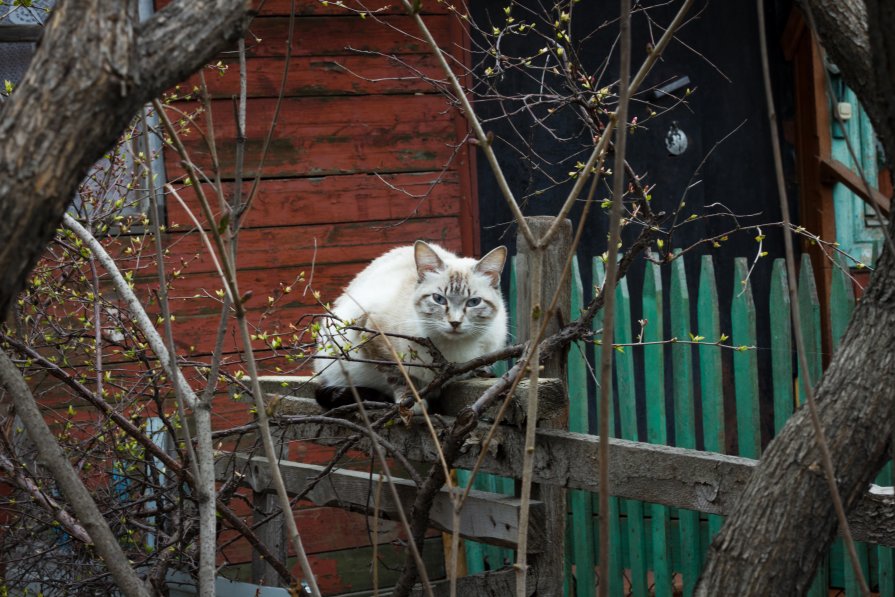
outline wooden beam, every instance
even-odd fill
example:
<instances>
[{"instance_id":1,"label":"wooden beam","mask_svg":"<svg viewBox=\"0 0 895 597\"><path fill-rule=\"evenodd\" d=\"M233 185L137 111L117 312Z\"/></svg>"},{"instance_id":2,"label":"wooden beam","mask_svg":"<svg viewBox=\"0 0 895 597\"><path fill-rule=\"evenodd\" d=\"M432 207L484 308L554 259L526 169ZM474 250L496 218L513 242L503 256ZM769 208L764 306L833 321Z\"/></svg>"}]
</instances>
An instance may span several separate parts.
<instances>
[{"instance_id":1,"label":"wooden beam","mask_svg":"<svg viewBox=\"0 0 895 597\"><path fill-rule=\"evenodd\" d=\"M871 188L871 192L869 196L863 180L843 163L831 157L821 156L820 161L822 181L827 184L841 183L858 196L866 203L870 205L876 204L885 217L889 216L891 205L891 198L884 195L875 188Z\"/></svg>"},{"instance_id":2,"label":"wooden beam","mask_svg":"<svg viewBox=\"0 0 895 597\"><path fill-rule=\"evenodd\" d=\"M553 226L557 226L556 233L547 246L539 249L530 246L521 232L517 232L516 247L516 333L519 339L533 341L535 331L545 323L545 337L558 332L564 323L571 321L571 279L561 277L568 256L572 250L572 222L567 219L560 220L551 216L533 216L524 219L535 239L544 239ZM526 560L520 559L516 562L533 568L526 573L525 587L536 586L538 594L561 595L563 591L565 564L564 560L568 501L565 488L533 481L531 496L544 502L546 513L546 532L547 548L542 555ZM543 362L539 377L560 379L563 386L563 401L560 414L538 425L538 429L568 429L569 402L566 386L568 361L567 348ZM546 313L555 295L556 299L555 314ZM526 456L526 450L518 453L520 468ZM525 423L531 440L532 420ZM541 394L537 391L536 402L540 410Z\"/></svg>"},{"instance_id":3,"label":"wooden beam","mask_svg":"<svg viewBox=\"0 0 895 597\"><path fill-rule=\"evenodd\" d=\"M728 515L749 479L758 461L744 458L694 450L615 439L611 439L609 469L612 495L720 515ZM598 437L557 430L538 430L533 481L539 483L597 492ZM895 547L895 497L867 494L848 516L855 539ZM514 478L521 477L523 432L511 426L500 426L483 460L481 471ZM422 422L414 421L411 426L393 425L382 431L382 435L411 461L434 462L438 454L429 434L422 431ZM315 437L321 443L333 443L352 433L335 427L301 423L291 427L288 437L305 440ZM454 463L458 468L473 468L480 450L480 442L488 432L489 426L483 424L472 434L468 450Z\"/></svg>"},{"instance_id":4,"label":"wooden beam","mask_svg":"<svg viewBox=\"0 0 895 597\"><path fill-rule=\"evenodd\" d=\"M518 535L519 498L475 490L471 490L461 512L459 533L463 538L515 549ZM307 494L306 498L318 506L334 506L362 512L371 512L373 508L373 491L380 479L385 485L386 479L375 473L338 469L331 472ZM229 478L233 471L246 471L247 481L255 493L271 492L270 473L266 458L238 453L218 461L216 474L220 480ZM309 480L322 474L325 468L317 465L285 461L280 461L280 470L289 493L295 495L306 487ZM433 527L448 533L453 529L453 506L449 491L446 487L435 499L430 514L430 521ZM543 549L544 537L544 505L539 502L532 502L532 522L529 531L529 551L536 553ZM417 490L414 482L404 479L393 479L405 510L409 510ZM392 520L398 520L397 508L390 491L383 485L379 508L384 516Z\"/></svg>"},{"instance_id":5,"label":"wooden beam","mask_svg":"<svg viewBox=\"0 0 895 597\"><path fill-rule=\"evenodd\" d=\"M263 390L270 395L278 396L274 412L281 415L310 414L320 414L319 409L295 398L313 399L317 383L310 377L282 376L264 376L259 378ZM453 417L469 406L494 383L494 379L481 378L452 382L445 387L440 397L431 403L435 413ZM546 421L564 415L566 402L562 380L551 378L539 380L538 390L539 396L538 421ZM524 421L527 408L528 379L519 383L504 414L503 423L521 425ZM481 415L486 420L493 420L500 407L499 403L493 405Z\"/></svg>"},{"instance_id":6,"label":"wooden beam","mask_svg":"<svg viewBox=\"0 0 895 597\"><path fill-rule=\"evenodd\" d=\"M457 594L466 597L490 597L515 594L515 570L511 568L504 570L493 571L457 579ZM450 584L447 580L432 584L433 593L434 597L450 597ZM420 587L411 594L415 597L421 597L425 594ZM529 595L533 594L537 587L532 585L527 587Z\"/></svg>"},{"instance_id":7,"label":"wooden beam","mask_svg":"<svg viewBox=\"0 0 895 597\"><path fill-rule=\"evenodd\" d=\"M466 597L490 597L510 595L515 595L515 570L510 568L493 571L489 571L479 574L457 578L457 594ZM450 580L439 580L431 583L432 594L436 597L450 597ZM338 597L374 597L374 591L343 593ZM410 594L414 597L422 597L426 594L418 584ZM387 597L392 594L390 589L379 589L378 596ZM531 585L527 588L529 596L535 593L536 587Z\"/></svg>"},{"instance_id":8,"label":"wooden beam","mask_svg":"<svg viewBox=\"0 0 895 597\"><path fill-rule=\"evenodd\" d=\"M39 41L43 34L44 27L41 25L6 24L0 23L0 43L11 43L34 42Z\"/></svg>"}]
</instances>

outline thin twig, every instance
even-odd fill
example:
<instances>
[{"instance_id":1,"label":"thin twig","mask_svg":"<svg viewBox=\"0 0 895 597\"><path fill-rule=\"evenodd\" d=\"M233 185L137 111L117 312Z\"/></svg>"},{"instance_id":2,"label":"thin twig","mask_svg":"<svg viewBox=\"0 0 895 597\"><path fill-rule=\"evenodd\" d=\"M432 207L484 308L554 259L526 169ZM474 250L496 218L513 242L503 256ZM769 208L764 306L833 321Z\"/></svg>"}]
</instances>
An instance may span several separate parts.
<instances>
[{"instance_id":1,"label":"thin twig","mask_svg":"<svg viewBox=\"0 0 895 597\"><path fill-rule=\"evenodd\" d=\"M432 589L421 553L404 510L403 504L394 482L388 462L377 439L376 434L355 386L349 380L349 386L362 419L373 449L383 469L400 520L403 526L407 531L410 539L408 543L410 551L413 557L425 594L429 597L433 597ZM339 361L343 374L349 376L343 364Z\"/></svg>"},{"instance_id":2,"label":"thin twig","mask_svg":"<svg viewBox=\"0 0 895 597\"><path fill-rule=\"evenodd\" d=\"M693 0L686 0L658 42L649 53L630 84L620 82L619 103L624 92L629 98L634 95L683 22L684 17L691 7ZM612 135L613 128L619 124L616 117L608 122L599 142L592 152L568 197L561 208L556 221L539 242L546 245L558 229L558 223L570 211L582 189L586 179L591 173L601 154L604 153L609 139ZM623 168L614 169L616 173L621 173ZM626 120L620 124L626 125Z\"/></svg>"},{"instance_id":3,"label":"thin twig","mask_svg":"<svg viewBox=\"0 0 895 597\"><path fill-rule=\"evenodd\" d=\"M21 375L4 351L0 351L0 383L12 396L17 414L37 450L43 464L51 473L80 521L90 535L94 547L107 566L119 590L127 596L149 597L149 592L130 564L122 549L84 484L72 466L43 417L31 392Z\"/></svg>"},{"instance_id":4,"label":"thin twig","mask_svg":"<svg viewBox=\"0 0 895 597\"><path fill-rule=\"evenodd\" d=\"M599 454L600 570L599 592L601 597L609 597L609 556L610 550L609 511L609 495L610 491L608 467L609 453L609 427L611 392L611 366L615 320L615 289L617 281L617 256L621 233L620 227L625 186L624 170L627 126L627 113L630 96L628 82L630 74L631 37L630 32L630 0L620 0L620 93L615 115L611 122L618 123L615 142L615 163L613 173L613 194L610 212L609 238L607 250L606 277L601 294L604 298L603 312L604 317L600 365L601 377L599 408Z\"/></svg>"},{"instance_id":5,"label":"thin twig","mask_svg":"<svg viewBox=\"0 0 895 597\"><path fill-rule=\"evenodd\" d=\"M529 278L530 310L528 314L519 313L520 317L528 316L531 336L531 345L529 372L529 387L521 486L520 494L521 498L519 520L519 536L517 542L516 581L516 597L526 597L527 569L527 545L531 491L533 474L538 402L538 388L540 353L539 333L542 326L548 319L541 311L541 292L544 249L536 245L529 251Z\"/></svg>"},{"instance_id":6,"label":"thin twig","mask_svg":"<svg viewBox=\"0 0 895 597\"><path fill-rule=\"evenodd\" d=\"M538 244L526 222L519 206L498 162L492 147L492 140L485 132L462 86L447 61L442 51L431 32L419 14L419 10L414 8L409 0L402 0L403 7L413 18L449 80L456 97L461 103L463 115L469 123L496 179L497 184L507 203L519 228L529 245L533 247Z\"/></svg>"}]
</instances>

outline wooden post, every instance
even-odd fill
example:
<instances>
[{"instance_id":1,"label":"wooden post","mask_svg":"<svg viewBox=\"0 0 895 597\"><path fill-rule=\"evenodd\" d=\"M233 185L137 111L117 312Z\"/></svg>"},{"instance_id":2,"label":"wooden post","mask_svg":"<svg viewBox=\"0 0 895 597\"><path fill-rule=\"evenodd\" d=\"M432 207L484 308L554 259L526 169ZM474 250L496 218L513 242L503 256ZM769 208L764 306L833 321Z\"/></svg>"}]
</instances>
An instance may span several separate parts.
<instances>
[{"instance_id":1,"label":"wooden post","mask_svg":"<svg viewBox=\"0 0 895 597\"><path fill-rule=\"evenodd\" d=\"M285 525L282 512L279 507L276 493L272 491L254 491L252 500L253 508L253 522L256 524L265 519L271 514L278 513L266 523L257 528L255 532L260 540L270 549L271 553L279 557L281 561L286 562L286 540ZM257 551L253 550L251 571L253 583L271 587L280 586L281 582L279 576L271 565L259 555Z\"/></svg>"},{"instance_id":2,"label":"wooden post","mask_svg":"<svg viewBox=\"0 0 895 597\"><path fill-rule=\"evenodd\" d=\"M256 464L248 468L248 480L252 490L252 516L256 534L261 542L267 546L273 556L277 557L283 563L287 562L287 550L289 542L283 512L280 507L277 495L265 474L266 470L259 469ZM252 550L251 574L253 583L271 587L280 587L282 582L276 571L256 550ZM284 431L278 428L274 433L274 441L279 453L279 458L286 458L288 440L284 440ZM264 393L284 390L276 378L261 382ZM269 521L261 523L270 517Z\"/></svg>"},{"instance_id":3,"label":"wooden post","mask_svg":"<svg viewBox=\"0 0 895 597\"><path fill-rule=\"evenodd\" d=\"M530 265L535 257L542 259L539 311L543 314L556 291L560 287L557 311L552 317L546 331L546 336L556 332L561 325L570 321L570 282L568 277L560 284L560 279L571 244L572 232L571 221L565 220L549 246L539 251L541 255L537 256L521 234L517 237L517 323L516 337L518 341L526 341L530 336L530 315L534 306L530 300ZM545 504L546 548L542 554L532 554L529 560L528 591L544 597L562 595L564 570L563 559L565 542L566 496L565 488L542 486L533 487L533 496ZM541 376L566 380L566 354L560 354L544 364ZM541 238L556 218L548 216L525 218L536 238ZM563 414L543 424L542 428L560 429L565 430L568 424L568 391Z\"/></svg>"}]
</instances>

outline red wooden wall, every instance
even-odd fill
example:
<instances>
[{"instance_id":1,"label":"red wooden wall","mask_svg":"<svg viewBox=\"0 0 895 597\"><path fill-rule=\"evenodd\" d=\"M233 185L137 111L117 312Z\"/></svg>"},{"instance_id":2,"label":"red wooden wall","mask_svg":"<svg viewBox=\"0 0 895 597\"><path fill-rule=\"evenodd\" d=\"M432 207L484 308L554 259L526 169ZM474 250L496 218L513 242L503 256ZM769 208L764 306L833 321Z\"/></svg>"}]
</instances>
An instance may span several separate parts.
<instances>
[{"instance_id":1,"label":"red wooden wall","mask_svg":"<svg viewBox=\"0 0 895 597\"><path fill-rule=\"evenodd\" d=\"M477 208L468 149L462 143L467 124L430 85L416 78L400 61L428 76L441 78L434 60L410 19L393 7L382 11L381 21L313 0L297 0L291 61L279 118L261 174L260 191L239 237L240 290L252 290L255 298L247 306L256 320L267 307L266 300L281 284L292 284L300 272L314 273L313 286L330 301L364 264L392 247L420 238L439 242L451 249L473 255L477 248ZM247 38L248 104L244 177L253 177L275 107L286 60L290 0L266 1ZM172 255L191 261L184 269L177 295L191 298L176 310L180 348L202 354L210 352L219 309L213 299L192 299L197 294L222 288L199 238L179 203L167 200L168 245ZM229 194L233 191L235 140L234 98L238 92L238 66L235 54L221 58L230 68L223 76L206 69L221 174ZM319 312L311 293L294 292L277 302L278 312L263 321L265 329L281 328L310 312ZM425 17L443 48L461 48L465 41L463 26L453 16L435 13ZM210 173L211 156L197 130L184 139L195 163ZM185 176L177 157L170 151L166 155L167 178L174 182ZM196 101L180 101L175 106L183 111L199 107ZM181 95L198 83L198 76L181 85ZM423 199L411 195L425 194L440 176L443 180ZM191 189L183 189L184 198L192 198ZM393 55L397 61L369 52ZM304 284L293 284L294 290L304 290Z\"/></svg>"},{"instance_id":2,"label":"red wooden wall","mask_svg":"<svg viewBox=\"0 0 895 597\"><path fill-rule=\"evenodd\" d=\"M288 76L277 126L263 167L259 192L238 239L238 261L240 292L253 291L248 318L262 331L292 334L290 326L309 314L322 312L305 282L295 282L302 271L326 300L334 300L344 285L372 259L393 247L424 238L470 255L477 251L477 206L468 146L463 144L467 124L430 85L416 77L401 62L429 77L442 79L431 53L397 3L373 19L313 0L297 0ZM210 354L221 308L214 292L223 287L185 210L172 198L167 199L169 261L182 270L171 294L183 298L175 303L175 333L180 351L200 356ZM269 0L253 23L246 41L248 81L247 133L244 177L256 175L261 149L271 123L285 66L291 1ZM325 594L369 589L370 540L364 517L328 508L306 508L296 518ZM223 76L206 69L220 170L228 194L234 190L236 134L233 99L238 93L238 62L235 54L220 57L229 68ZM465 39L464 26L433 3L426 3L426 20L443 48L450 48L462 64ZM222 428L249 420L248 406L221 395L215 404L216 427ZM184 140L194 162L210 173L213 159L196 128ZM167 179L176 185L185 174L174 152L166 152ZM292 446L304 461L324 462L331 453L305 445ZM224 550L228 563L248 562L249 548L241 541ZM268 374L297 368L280 357L261 362ZM396 526L386 523L389 532L379 538L385 552L396 551L388 544L400 534ZM225 348L235 362L240 343L232 325ZM435 533L427 559L441 560L440 538ZM192 110L200 106L195 98L174 102L179 110ZM189 205L199 214L191 188L180 191ZM197 75L180 86L181 96L200 82ZM267 314L268 296L280 296L273 311ZM200 118L198 128L208 127L208 118ZM239 568L244 580L248 567ZM252 185L244 181L243 194ZM287 284L293 291L281 294Z\"/></svg>"}]
</instances>

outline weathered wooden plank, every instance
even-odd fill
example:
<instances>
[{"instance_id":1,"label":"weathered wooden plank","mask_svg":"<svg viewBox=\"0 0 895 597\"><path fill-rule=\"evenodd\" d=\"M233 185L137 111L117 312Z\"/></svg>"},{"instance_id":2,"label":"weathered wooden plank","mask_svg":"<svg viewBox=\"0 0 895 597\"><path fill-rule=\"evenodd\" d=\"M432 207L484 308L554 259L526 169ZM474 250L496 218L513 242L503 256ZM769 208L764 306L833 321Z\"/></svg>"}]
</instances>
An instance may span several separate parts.
<instances>
[{"instance_id":1,"label":"weathered wooden plank","mask_svg":"<svg viewBox=\"0 0 895 597\"><path fill-rule=\"evenodd\" d=\"M406 14L403 5L389 0L332 0L328 1L314 0L294 0L294 8L297 16L320 15L346 16L353 17L360 11L376 12L376 14ZM293 5L293 0L268 0L261 5L260 15L290 15ZM448 8L439 2L427 2L421 6L420 11L423 15L448 13ZM260 0L255 1L260 5Z\"/></svg>"},{"instance_id":2,"label":"weathered wooden plank","mask_svg":"<svg viewBox=\"0 0 895 597\"><path fill-rule=\"evenodd\" d=\"M442 395L437 401L437 413L455 417L464 408L468 407L494 383L491 379L470 379L452 383L443 390ZM538 385L538 421L548 421L558 417L565 417L567 404L564 385L560 379L548 378ZM527 396L530 385L528 379L519 383L505 411L503 421L508 424L520 425L525 421L528 401ZM493 420L500 408L501 404L495 404L483 413L484 420Z\"/></svg>"},{"instance_id":3,"label":"weathered wooden plank","mask_svg":"<svg viewBox=\"0 0 895 597\"><path fill-rule=\"evenodd\" d=\"M392 221L365 222L307 226L299 228L279 227L249 229L240 233L239 250L239 265L241 269L263 269L293 266L306 270L314 263L320 264L368 262L391 248L412 242L417 239L431 240L454 250L459 248L459 224L455 217L410 219L398 226ZM211 272L215 270L198 233L168 235L166 246L177 243L177 252L185 258L199 254L199 259L191 261L185 273Z\"/></svg>"},{"instance_id":4,"label":"weathered wooden plank","mask_svg":"<svg viewBox=\"0 0 895 597\"><path fill-rule=\"evenodd\" d=\"M323 595L369 595L373 588L373 581L370 562L374 562L372 545L359 548L343 549L313 554L309 554L309 560L317 578L318 584ZM379 587L387 589L395 584L406 548L403 541L378 544L378 564ZM441 534L437 537L427 537L421 554L431 580L436 583L445 578L444 558ZM250 564L236 564L225 567L227 578L244 582L251 582ZM297 567L296 558L290 556L286 567ZM381 589L377 594L386 594Z\"/></svg>"},{"instance_id":5,"label":"weathered wooden plank","mask_svg":"<svg viewBox=\"0 0 895 597\"><path fill-rule=\"evenodd\" d=\"M598 513L600 517L608 516L609 522L610 546L610 554L597 553L598 558L609 557L609 576L607 593L613 597L625 594L624 567L622 557L622 545L621 528L619 512L620 508L619 499L611 495L609 499L609 513L601 513L599 507L598 487L593 498L593 511ZM607 380L602 380L602 371L599 365L601 361L601 350L599 342L594 344L595 379L598 397L601 395L601 384L605 383L611 385L608 393L609 399L609 419L608 426L611 435L615 435L615 406L613 400L613 385L612 374ZM605 276L604 262L598 257L594 257L592 263L594 285L604 290ZM603 326L603 314L602 309L593 320L592 327L595 332L601 331ZM597 428L600 429L600 406L598 398L597 409ZM591 474L598 478L598 467L595 465ZM595 541L599 541L599 537L595 535Z\"/></svg>"},{"instance_id":6,"label":"weathered wooden plank","mask_svg":"<svg viewBox=\"0 0 895 597\"><path fill-rule=\"evenodd\" d=\"M566 531L571 544L571 549L567 551L567 568L574 564L575 572L575 596L580 597L591 597L595 594L593 513L591 495L584 491L570 490L569 497L571 516L571 524ZM590 432L589 426L588 365L586 361L586 345L582 341L571 346L568 357L569 431L586 434ZM573 260L571 275L571 294L570 317L574 319L578 317L583 306L584 296L577 255ZM567 571L567 578L572 578Z\"/></svg>"},{"instance_id":7,"label":"weathered wooden plank","mask_svg":"<svg viewBox=\"0 0 895 597\"><path fill-rule=\"evenodd\" d=\"M464 538L515 548L519 530L518 525L519 498L471 490L461 513L459 533ZM381 478L380 474L340 469L331 472L307 494L306 499L319 506L334 506L363 511L373 510L372 490ZM267 458L235 454L233 465L227 460L222 460L217 474L223 479L230 475L235 464L236 470L247 469L247 480L255 492L271 491L270 474ZM295 495L306 487L309 480L321 474L326 467L280 460L279 467L288 492ZM435 499L430 514L430 521L434 527L446 532L452 532L453 505L449 491L446 487ZM542 550L544 545L544 530L543 525L544 505L534 500L531 505L531 525L529 529L529 549L533 554ZM393 477L392 482L396 487L406 511L412 503L417 489L413 481ZM390 491L384 490L380 499L380 511L391 519L397 519L397 508Z\"/></svg>"},{"instance_id":8,"label":"weathered wooden plank","mask_svg":"<svg viewBox=\"0 0 895 597\"><path fill-rule=\"evenodd\" d=\"M516 243L517 251L516 271L517 281L517 328L519 337L527 339L534 333L533 326L541 326L541 319L535 315L537 308L546 318L545 309L556 296L556 313L543 321L546 335L558 332L561 322L570 321L570 299L571 285L569 279L561 276L572 243L572 222L567 219L558 220L551 216L526 217L526 222L535 238L542 238L551 226L557 224L557 233L545 248L533 251L521 233L517 233ZM526 574L525 586L536 585L540 594L555 595L561 593L564 580L565 532L567 512L567 497L565 489L554 486L536 484L531 487L532 496L544 502L545 513L546 541L544 551L528 561L531 568ZM559 378L566 383L566 354L557 354L541 363L542 376ZM568 423L568 402L561 416L553 417L538 427L566 430ZM540 280L534 280L531 276L536 258L541 267ZM522 455L520 463L527 459L526 455ZM527 425L533 424L529 418ZM539 287L533 285L538 281Z\"/></svg>"},{"instance_id":9,"label":"weathered wooden plank","mask_svg":"<svg viewBox=\"0 0 895 597\"><path fill-rule=\"evenodd\" d=\"M646 543L643 520L643 503L637 500L626 500L623 505L627 518L627 526L628 554L631 571L630 575L631 591L635 597L646 597L648 592ZM616 389L618 394L621 435L622 439L638 440L637 415L634 363L631 348L615 354ZM615 341L619 344L632 344L630 296L628 289L627 280L623 278L618 282L616 290L617 322L615 329Z\"/></svg>"},{"instance_id":10,"label":"weathered wooden plank","mask_svg":"<svg viewBox=\"0 0 895 597\"><path fill-rule=\"evenodd\" d=\"M297 17L313 15L352 16L358 11L374 11L378 14L406 14L402 4L387 0L333 0L329 1L313 0L253 0L251 7L261 16L289 16L294 11ZM421 7L421 14L443 14L448 13L448 8L439 2L426 2ZM155 0L156 10L160 10L173 0Z\"/></svg>"},{"instance_id":11,"label":"weathered wooden plank","mask_svg":"<svg viewBox=\"0 0 895 597\"><path fill-rule=\"evenodd\" d=\"M484 391L494 383L494 379L470 379L452 382L443 389L441 397L433 402L433 410L441 415L455 416L462 410L468 407L480 397ZM265 376L260 378L264 392L295 398L313 398L316 385L312 377L299 376ZM561 381L553 378L540 379L538 387L539 399L539 420L552 418L564 400L564 388ZM506 424L517 425L525 421L524 411L529 384L526 379L518 385L511 399L503 420ZM284 399L277 403L277 415L308 414L307 404L299 400ZM485 420L496 413L496 407L485 411Z\"/></svg>"},{"instance_id":12,"label":"weathered wooden plank","mask_svg":"<svg viewBox=\"0 0 895 597\"><path fill-rule=\"evenodd\" d=\"M801 401L804 401L804 385L810 380L812 387L816 386L821 376L822 370L820 306L812 264L808 254L803 252L800 264L798 287L798 296L800 309L802 334L808 363L808 372L799 371L801 396Z\"/></svg>"},{"instance_id":13,"label":"weathered wooden plank","mask_svg":"<svg viewBox=\"0 0 895 597\"><path fill-rule=\"evenodd\" d=\"M769 312L771 338L774 417L774 431L776 435L792 414L794 407L793 382L793 371L792 367L793 357L791 322L791 301L788 289L785 259L779 258L774 261L770 287Z\"/></svg>"},{"instance_id":14,"label":"weathered wooden plank","mask_svg":"<svg viewBox=\"0 0 895 597\"><path fill-rule=\"evenodd\" d=\"M751 459L669 446L663 446L612 438L610 442L609 473L613 495L723 516L729 513L757 463ZM593 474L598 464L598 437L558 430L539 430L535 454L534 478L536 482L595 492L599 489L597 476ZM868 494L850 514L849 519L856 539L895 547L895 497ZM482 471L514 478L521 477L523 433L512 426L501 426L495 433L494 442L482 461ZM415 421L411 426L391 425L381 434L410 460L433 463L437 457L437 451L428 433L421 432L420 423ZM296 422L291 427L288 438L331 443L353 433L329 426ZM483 424L473 433L467 449L455 464L459 467L471 467L478 457L480 440L490 428ZM319 406L306 399L292 399L306 403L305 414L321 414ZM357 445L366 450L365 439ZM448 425L453 419L445 418Z\"/></svg>"},{"instance_id":15,"label":"weathered wooden plank","mask_svg":"<svg viewBox=\"0 0 895 597\"><path fill-rule=\"evenodd\" d=\"M848 267L843 258L837 254L832 271L830 306L830 326L832 337L832 344L834 351L838 346L841 338L847 327L855 307L855 298L852 282L847 273Z\"/></svg>"},{"instance_id":16,"label":"weathered wooden plank","mask_svg":"<svg viewBox=\"0 0 895 597\"><path fill-rule=\"evenodd\" d=\"M425 172L375 176L357 174L265 180L258 188L256 197L242 224L243 229L265 227L301 226L345 222L369 222L456 215L461 211L456 198L461 193L457 172ZM191 228L191 220L179 202L170 200L166 206L169 225L178 224L182 228ZM229 202L235 192L234 183L224 183L225 199ZM246 182L242 189L242 197L247 198L252 182ZM212 186L204 185L205 191L210 196L214 196ZM183 197L189 200L193 194L187 191ZM222 214L215 213L217 222ZM207 230L207 222L200 220Z\"/></svg>"},{"instance_id":17,"label":"weathered wooden plank","mask_svg":"<svg viewBox=\"0 0 895 597\"><path fill-rule=\"evenodd\" d=\"M725 437L723 399L723 388L721 354L722 348L705 344L698 347L700 367L700 380L702 395L702 414L704 437L704 446L707 451L723 453L725 446ZM712 255L702 255L697 305L697 335L702 336L705 342L715 342L721 340L720 318L717 288Z\"/></svg>"},{"instance_id":18,"label":"weathered wooden plank","mask_svg":"<svg viewBox=\"0 0 895 597\"><path fill-rule=\"evenodd\" d=\"M371 562L378 567L379 587L387 588L393 586L397 580L406 551L406 546L401 542L392 544L378 545L378 561L374 561L372 547L337 551L309 556L311 567L315 572L323 595L337 595L349 592L370 591L374 588ZM446 575L442 541L441 537L425 539L421 555L431 580L435 581L444 579Z\"/></svg>"},{"instance_id":19,"label":"weathered wooden plank","mask_svg":"<svg viewBox=\"0 0 895 597\"><path fill-rule=\"evenodd\" d=\"M438 80L443 74L433 54L411 54L393 58L378 56L312 56L292 58L285 83L282 79L286 60L281 57L260 57L247 59L246 74L246 92L249 99L278 96L282 85L284 97L312 97L342 95L385 95L423 93L433 93L433 86L422 77ZM213 99L223 99L239 96L238 58L224 58L219 61L226 71L205 71L206 88ZM181 84L180 91L184 94L201 85L199 75L194 75Z\"/></svg>"},{"instance_id":20,"label":"weathered wooden plank","mask_svg":"<svg viewBox=\"0 0 895 597\"><path fill-rule=\"evenodd\" d=\"M696 432L693 388L694 384L692 360L693 348L690 344L682 343L672 345L672 360L674 368L673 390L674 400L675 445L687 448L696 448ZM699 516L698 512L687 510L679 511L682 571L684 596L688 597L692 594L701 569L701 550ZM671 327L672 336L688 341L692 331L689 293L683 257L678 257L672 264L670 305Z\"/></svg>"},{"instance_id":21,"label":"weathered wooden plank","mask_svg":"<svg viewBox=\"0 0 895 597\"><path fill-rule=\"evenodd\" d=\"M721 347L704 344L698 347L700 378L704 447L708 452L725 453L725 417L724 413ZM700 275L697 304L697 335L703 337L705 342L715 342L721 340L720 319L717 288L712 255L703 255L701 261ZM709 540L720 530L723 521L720 517L708 516Z\"/></svg>"},{"instance_id":22,"label":"weathered wooden plank","mask_svg":"<svg viewBox=\"0 0 895 597\"><path fill-rule=\"evenodd\" d=\"M646 406L647 439L650 444L667 444L665 396L665 378L664 345L656 344L643 347ZM669 515L667 507L657 504L650 504L653 572L654 576L654 592L656 597L673 597L673 586L669 537ZM661 342L664 338L663 288L661 270L658 264L647 262L644 277L642 301L642 313L646 323L643 333L643 342Z\"/></svg>"},{"instance_id":23,"label":"weathered wooden plank","mask_svg":"<svg viewBox=\"0 0 895 597\"><path fill-rule=\"evenodd\" d=\"M515 594L515 571L511 569L504 569L457 579L457 594L466 597L488 597L507 596ZM435 597L450 597L450 583L446 581L433 583L432 592ZM426 594L419 588L412 593L416 597L421 597ZM529 595L533 595L538 587L528 586ZM387 596L388 592L381 592L380 595Z\"/></svg>"},{"instance_id":24,"label":"weathered wooden plank","mask_svg":"<svg viewBox=\"0 0 895 597\"><path fill-rule=\"evenodd\" d=\"M454 117L444 99L433 95L399 95L395 96L344 96L324 98L284 98L278 120L277 131L271 142L264 165L262 177L313 176L362 172L396 173L441 170L453 157L457 133ZM252 101L246 127L245 155L243 173L247 178L255 175L269 126L273 117L276 99L259 98ZM233 178L235 169L236 133L232 102L225 100L212 100L221 177L228 180ZM206 172L211 172L212 160L204 140L194 133L182 140L192 160ZM166 161L169 179L185 175L178 157L166 146ZM198 105L186 101L179 108L192 111Z\"/></svg>"},{"instance_id":25,"label":"weathered wooden plank","mask_svg":"<svg viewBox=\"0 0 895 597\"><path fill-rule=\"evenodd\" d=\"M735 258L734 263L733 298L731 309L732 343L740 348L733 353L734 382L736 395L738 440L739 455L750 458L758 458L761 451L760 421L758 391L758 373L757 356L753 347L757 346L756 323L757 317L749 279L749 266L746 258Z\"/></svg>"},{"instance_id":26,"label":"weathered wooden plank","mask_svg":"<svg viewBox=\"0 0 895 597\"><path fill-rule=\"evenodd\" d=\"M253 492L252 502L253 510L253 521L255 532L263 544L281 561L285 561L286 557L288 541L286 537L284 520L282 511L279 507L277 495L273 492ZM252 582L269 586L277 586L280 581L279 576L272 566L253 549L252 554ZM263 523L269 515L277 511L277 515Z\"/></svg>"},{"instance_id":27,"label":"weathered wooden plank","mask_svg":"<svg viewBox=\"0 0 895 597\"><path fill-rule=\"evenodd\" d=\"M498 546L467 540L463 542L466 561L466 570L468 574L478 574L501 566L503 562L502 552L506 551L513 553ZM496 486L494 476L483 473L475 475L472 486L476 490L494 493L499 493L494 491ZM467 487L471 475L470 471L460 469L456 471L457 480L461 487Z\"/></svg>"},{"instance_id":28,"label":"weathered wooden plank","mask_svg":"<svg viewBox=\"0 0 895 597\"><path fill-rule=\"evenodd\" d=\"M380 22L374 19L318 17L307 17L295 20L291 51L292 57L355 55L359 53L371 53L382 56L431 53L431 48L421 36L412 18L402 15L383 17ZM289 29L289 18L273 17L254 19L251 29L255 39L248 38L246 44L246 56L251 57L285 56ZM450 16L431 16L426 21L440 48L450 48Z\"/></svg>"}]
</instances>

